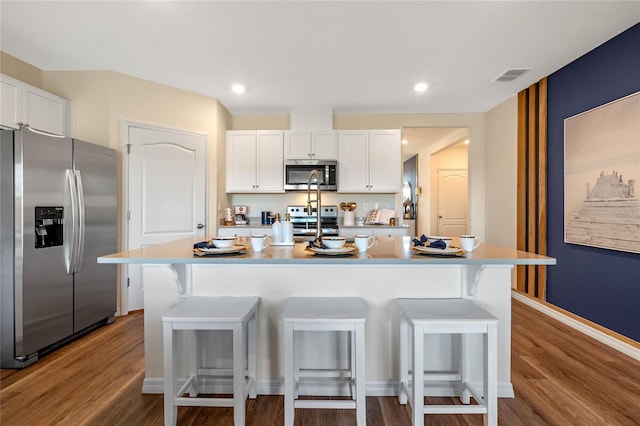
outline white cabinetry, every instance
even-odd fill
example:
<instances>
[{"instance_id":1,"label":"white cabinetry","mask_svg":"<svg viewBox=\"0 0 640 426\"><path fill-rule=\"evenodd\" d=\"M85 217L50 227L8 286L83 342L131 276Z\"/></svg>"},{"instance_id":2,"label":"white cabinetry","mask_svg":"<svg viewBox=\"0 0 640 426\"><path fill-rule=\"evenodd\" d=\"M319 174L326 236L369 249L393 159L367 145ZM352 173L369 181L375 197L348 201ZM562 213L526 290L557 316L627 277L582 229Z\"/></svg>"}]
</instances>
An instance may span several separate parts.
<instances>
[{"instance_id":1,"label":"white cabinetry","mask_svg":"<svg viewBox=\"0 0 640 426\"><path fill-rule=\"evenodd\" d=\"M284 192L283 179L283 131L228 131L226 144L226 191L230 193L256 192L275 193Z\"/></svg>"},{"instance_id":2,"label":"white cabinetry","mask_svg":"<svg viewBox=\"0 0 640 426\"><path fill-rule=\"evenodd\" d=\"M339 132L338 148L339 172L338 192L360 193L366 192L392 193L401 191L401 141L400 130L365 130L361 131L343 131Z\"/></svg>"},{"instance_id":3,"label":"white cabinetry","mask_svg":"<svg viewBox=\"0 0 640 426\"><path fill-rule=\"evenodd\" d=\"M70 114L70 102L67 100L25 83L2 74L0 74L1 119L0 126L7 128L19 129L21 124L27 124L34 129L60 135L71 136L71 127L68 122Z\"/></svg>"},{"instance_id":4,"label":"white cabinetry","mask_svg":"<svg viewBox=\"0 0 640 426\"><path fill-rule=\"evenodd\" d=\"M336 132L332 131L285 131L285 159L311 159L334 160L337 158L336 145Z\"/></svg>"},{"instance_id":5,"label":"white cabinetry","mask_svg":"<svg viewBox=\"0 0 640 426\"><path fill-rule=\"evenodd\" d=\"M343 228L345 227L339 227L339 235L348 238L352 238L356 235L363 235L372 236L373 232L371 228L367 228L361 227L357 228L351 227Z\"/></svg>"},{"instance_id":6,"label":"white cabinetry","mask_svg":"<svg viewBox=\"0 0 640 426\"><path fill-rule=\"evenodd\" d=\"M371 231L373 231L373 236L387 237L406 236L408 235L408 227L397 227L395 228L375 228Z\"/></svg>"},{"instance_id":7,"label":"white cabinetry","mask_svg":"<svg viewBox=\"0 0 640 426\"><path fill-rule=\"evenodd\" d=\"M226 236L245 237L253 235L265 235L272 236L273 232L271 227L219 227L217 236Z\"/></svg>"},{"instance_id":8,"label":"white cabinetry","mask_svg":"<svg viewBox=\"0 0 640 426\"><path fill-rule=\"evenodd\" d=\"M344 237L351 238L357 235L362 235L386 237L404 236L408 235L408 227L368 227L345 227L339 228L339 234Z\"/></svg>"},{"instance_id":9,"label":"white cabinetry","mask_svg":"<svg viewBox=\"0 0 640 426\"><path fill-rule=\"evenodd\" d=\"M10 128L19 129L19 123L22 122L22 106L21 87L22 83L16 80L1 74L0 75L0 87L1 103L0 108L0 125L5 128Z\"/></svg>"}]
</instances>

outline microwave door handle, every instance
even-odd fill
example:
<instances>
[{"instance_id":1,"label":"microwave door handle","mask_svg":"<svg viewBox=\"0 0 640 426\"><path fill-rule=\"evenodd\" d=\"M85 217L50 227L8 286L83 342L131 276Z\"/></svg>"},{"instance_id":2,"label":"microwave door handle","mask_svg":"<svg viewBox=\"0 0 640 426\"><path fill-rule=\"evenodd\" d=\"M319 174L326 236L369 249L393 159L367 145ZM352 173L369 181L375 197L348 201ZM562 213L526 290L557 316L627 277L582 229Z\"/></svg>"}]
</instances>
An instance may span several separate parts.
<instances>
[{"instance_id":1,"label":"microwave door handle","mask_svg":"<svg viewBox=\"0 0 640 426\"><path fill-rule=\"evenodd\" d=\"M324 184L328 186L330 182L329 178L330 174L330 169L329 165L326 165L325 167L325 171Z\"/></svg>"}]
</instances>

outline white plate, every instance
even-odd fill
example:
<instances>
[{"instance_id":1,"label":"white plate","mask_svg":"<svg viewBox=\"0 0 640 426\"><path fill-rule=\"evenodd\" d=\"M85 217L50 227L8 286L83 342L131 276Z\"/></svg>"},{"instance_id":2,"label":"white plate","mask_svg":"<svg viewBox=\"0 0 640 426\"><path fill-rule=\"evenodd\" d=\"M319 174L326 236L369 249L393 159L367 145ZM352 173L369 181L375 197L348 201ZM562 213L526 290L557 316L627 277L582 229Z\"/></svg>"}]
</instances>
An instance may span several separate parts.
<instances>
[{"instance_id":1,"label":"white plate","mask_svg":"<svg viewBox=\"0 0 640 426\"><path fill-rule=\"evenodd\" d=\"M417 252L421 254L425 254L442 255L449 256L456 255L464 253L464 250L458 247L450 246L444 249L435 248L426 246L413 246L412 249Z\"/></svg>"},{"instance_id":2,"label":"white plate","mask_svg":"<svg viewBox=\"0 0 640 426\"><path fill-rule=\"evenodd\" d=\"M307 247L307 250L311 251L316 254L329 255L342 255L349 254L357 250L356 246L346 246L332 249L329 248Z\"/></svg>"},{"instance_id":3,"label":"white plate","mask_svg":"<svg viewBox=\"0 0 640 426\"><path fill-rule=\"evenodd\" d=\"M198 254L197 252L199 251L205 254L231 254L240 253L241 251L248 250L248 247L243 245L235 245L228 248L204 247L198 249L194 249L194 253Z\"/></svg>"}]
</instances>

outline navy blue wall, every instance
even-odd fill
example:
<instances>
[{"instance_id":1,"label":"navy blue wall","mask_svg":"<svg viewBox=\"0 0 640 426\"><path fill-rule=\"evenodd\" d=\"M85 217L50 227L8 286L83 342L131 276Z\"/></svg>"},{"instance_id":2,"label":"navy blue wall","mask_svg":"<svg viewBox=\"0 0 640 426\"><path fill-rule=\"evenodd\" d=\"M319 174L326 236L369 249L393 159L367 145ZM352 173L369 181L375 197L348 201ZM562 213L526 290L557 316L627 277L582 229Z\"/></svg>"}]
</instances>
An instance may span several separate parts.
<instances>
[{"instance_id":1,"label":"navy blue wall","mask_svg":"<svg viewBox=\"0 0 640 426\"><path fill-rule=\"evenodd\" d=\"M640 254L627 253L564 243L564 204L563 190L564 168L564 122L566 118L630 94L640 91L640 23L561 69L548 77L548 253L557 259L557 265L548 267L547 301L555 305L640 342ZM635 176L636 181L640 180L640 176Z\"/></svg>"}]
</instances>

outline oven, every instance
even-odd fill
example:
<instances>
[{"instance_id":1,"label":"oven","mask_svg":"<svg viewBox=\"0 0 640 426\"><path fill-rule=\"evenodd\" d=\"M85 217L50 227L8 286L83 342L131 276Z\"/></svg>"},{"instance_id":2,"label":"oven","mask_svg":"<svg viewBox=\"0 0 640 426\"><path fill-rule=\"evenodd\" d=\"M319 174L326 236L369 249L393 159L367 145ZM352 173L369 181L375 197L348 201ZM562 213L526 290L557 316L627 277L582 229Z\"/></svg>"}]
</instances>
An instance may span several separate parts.
<instances>
[{"instance_id":1,"label":"oven","mask_svg":"<svg viewBox=\"0 0 640 426\"><path fill-rule=\"evenodd\" d=\"M305 191L309 190L308 183L309 174L315 169L319 170L320 189L323 191L337 191L337 161L333 160L287 160L284 166L284 189L287 191ZM312 182L311 189L316 190L316 184Z\"/></svg>"},{"instance_id":2,"label":"oven","mask_svg":"<svg viewBox=\"0 0 640 426\"><path fill-rule=\"evenodd\" d=\"M287 207L287 212L290 216L290 220L293 225L294 231L294 237L298 237L315 236L317 227L317 211L314 206L313 212L310 216L307 212L306 205L293 205ZM328 236L339 236L338 221L338 206L321 206L321 219L322 234Z\"/></svg>"}]
</instances>

